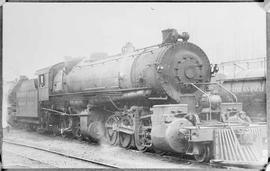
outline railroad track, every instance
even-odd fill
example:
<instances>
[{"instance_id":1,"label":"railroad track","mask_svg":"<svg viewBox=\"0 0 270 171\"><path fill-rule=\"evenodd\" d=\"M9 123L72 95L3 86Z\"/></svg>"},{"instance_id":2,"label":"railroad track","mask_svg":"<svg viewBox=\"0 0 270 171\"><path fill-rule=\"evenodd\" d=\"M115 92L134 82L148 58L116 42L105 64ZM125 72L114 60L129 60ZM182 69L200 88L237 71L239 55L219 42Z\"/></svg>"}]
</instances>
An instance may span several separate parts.
<instances>
[{"instance_id":1,"label":"railroad track","mask_svg":"<svg viewBox=\"0 0 270 171\"><path fill-rule=\"evenodd\" d=\"M180 162L189 164L193 164L201 166L202 168L203 170L203 168L208 166L209 167L219 169L228 169L228 167L226 167L226 166L219 163L201 163L197 161L191 157L184 155L180 157L176 155L178 154L161 154L149 152L146 152L144 153L150 156L156 156L160 157L164 160L166 160L174 162Z\"/></svg>"},{"instance_id":2,"label":"railroad track","mask_svg":"<svg viewBox=\"0 0 270 171\"><path fill-rule=\"evenodd\" d=\"M180 157L175 154L176 155L170 154L161 154L147 151L142 153L152 157L158 157L162 160L166 160L167 161L176 163L179 162L184 163L195 164L206 167L207 166L212 168L223 169L228 169L229 167L220 163L201 163L195 160L196 159L192 159L182 158ZM80 140L76 139L78 142L86 144L90 145L88 144L90 143L91 145L91 142L84 140ZM137 150L131 149L126 149L127 151L138 152ZM71 139L67 137L66 137L64 138ZM187 158L191 158L193 157L189 157ZM186 155L185 157L187 157Z\"/></svg>"},{"instance_id":3,"label":"railroad track","mask_svg":"<svg viewBox=\"0 0 270 171\"><path fill-rule=\"evenodd\" d=\"M179 157L172 154L161 154L149 152L144 152L146 155L154 157L158 157L162 160L164 160L175 163L180 162L182 163L193 164L197 165L203 168L208 166L208 167L220 169L224 169L235 168L235 169L239 168L255 168L253 167L245 167L237 165L236 166L223 164L221 163L201 163L197 162L193 159L184 157L184 158ZM115 165L102 162L79 157L72 155L55 151L48 149L43 148L25 144L16 142L12 142L8 140L3 140L3 142L20 146L31 148L47 152L59 155L70 158L86 162L88 162L102 166L109 168L120 168L120 166ZM88 141L80 140L77 141L79 142L87 144L89 143ZM135 151L137 150L127 149L129 151ZM67 137L65 137L68 139L71 139Z\"/></svg>"},{"instance_id":4,"label":"railroad track","mask_svg":"<svg viewBox=\"0 0 270 171\"><path fill-rule=\"evenodd\" d=\"M102 166L106 168L119 168L119 167L115 165L109 164L103 162L97 161L92 160L79 157L72 155L59 152L52 150L39 147L34 146L21 143L13 142L7 140L3 140L4 143L15 145L23 147L31 148L33 149L42 151L50 153L55 154L69 158L74 159L85 162L87 162L97 165Z\"/></svg>"}]
</instances>

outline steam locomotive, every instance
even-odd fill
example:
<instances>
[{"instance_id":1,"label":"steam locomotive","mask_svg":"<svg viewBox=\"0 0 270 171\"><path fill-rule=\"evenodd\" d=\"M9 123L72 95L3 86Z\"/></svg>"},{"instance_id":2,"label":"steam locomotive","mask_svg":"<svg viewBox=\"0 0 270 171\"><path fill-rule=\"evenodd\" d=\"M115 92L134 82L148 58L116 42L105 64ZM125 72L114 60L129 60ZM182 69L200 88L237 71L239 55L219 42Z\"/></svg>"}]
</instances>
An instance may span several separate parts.
<instances>
[{"instance_id":1,"label":"steam locomotive","mask_svg":"<svg viewBox=\"0 0 270 171\"><path fill-rule=\"evenodd\" d=\"M9 122L13 125L19 124L38 131L64 135L71 134L80 139L89 139L99 141L105 141L113 145L119 145L125 148L135 148L141 151L153 150L193 155L196 160L200 162L218 161L223 162L252 162L265 160L265 153L261 153L266 146L266 125L259 123L253 123L242 110L242 104L237 102L237 97L218 83L210 83L211 77L218 69L210 64L208 57L201 48L192 43L188 42L189 36L185 31L181 35L174 29L162 30L163 38L163 43L141 49L135 49L130 43L123 47L121 54L97 60L86 58L73 58L46 68L41 69L36 72L37 78L29 79L22 77L13 88L9 96Z\"/></svg>"}]
</instances>

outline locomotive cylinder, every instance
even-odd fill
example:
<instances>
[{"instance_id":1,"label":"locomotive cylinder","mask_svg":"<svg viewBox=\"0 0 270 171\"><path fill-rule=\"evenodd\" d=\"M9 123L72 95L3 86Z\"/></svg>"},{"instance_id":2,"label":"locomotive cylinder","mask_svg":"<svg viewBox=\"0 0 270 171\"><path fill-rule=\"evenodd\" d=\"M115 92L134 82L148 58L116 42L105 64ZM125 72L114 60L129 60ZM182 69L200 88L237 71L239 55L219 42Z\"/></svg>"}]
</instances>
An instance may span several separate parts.
<instances>
[{"instance_id":1,"label":"locomotive cylinder","mask_svg":"<svg viewBox=\"0 0 270 171\"><path fill-rule=\"evenodd\" d=\"M183 153L186 151L187 147L187 141L185 136L187 132L186 131L183 127L188 126L192 126L191 122L184 118L183 118L187 111L187 104L176 104L174 105L155 105L153 108L154 114L152 117L152 127L151 136L152 142L154 147L161 150L169 152L176 152Z\"/></svg>"}]
</instances>

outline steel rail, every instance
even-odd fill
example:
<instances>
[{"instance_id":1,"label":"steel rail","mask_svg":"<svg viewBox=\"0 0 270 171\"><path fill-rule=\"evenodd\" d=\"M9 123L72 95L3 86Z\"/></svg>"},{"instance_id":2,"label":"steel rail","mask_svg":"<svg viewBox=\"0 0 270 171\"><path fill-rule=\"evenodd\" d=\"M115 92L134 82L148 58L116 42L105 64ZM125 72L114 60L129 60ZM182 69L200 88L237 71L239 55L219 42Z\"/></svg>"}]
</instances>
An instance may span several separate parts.
<instances>
[{"instance_id":1,"label":"steel rail","mask_svg":"<svg viewBox=\"0 0 270 171\"><path fill-rule=\"evenodd\" d=\"M55 151L43 148L38 147L25 144L13 142L5 140L2 141L9 144L11 144L24 147L30 148L38 150L47 152L55 154L69 158L70 158L86 162L89 162L97 165L104 166L110 168L119 168L118 166L110 164L103 163L98 161L95 161L91 160L78 157L63 153L62 153Z\"/></svg>"},{"instance_id":2,"label":"steel rail","mask_svg":"<svg viewBox=\"0 0 270 171\"><path fill-rule=\"evenodd\" d=\"M228 166L224 165L221 163L215 162L217 163L212 162L208 163L203 162L203 163L200 162L195 160L194 158L193 160L191 156L190 159L186 158L180 158L174 154L172 155L168 154L170 155L163 154L165 155L161 155L157 153L153 153L149 152L145 151L147 152L143 152L146 154L150 156L156 157L157 156L162 158L162 160L170 161L175 162L179 162L179 161L187 163L194 164L201 166L202 166L203 169L206 166L211 167L210 170L213 169L228 169Z\"/></svg>"}]
</instances>

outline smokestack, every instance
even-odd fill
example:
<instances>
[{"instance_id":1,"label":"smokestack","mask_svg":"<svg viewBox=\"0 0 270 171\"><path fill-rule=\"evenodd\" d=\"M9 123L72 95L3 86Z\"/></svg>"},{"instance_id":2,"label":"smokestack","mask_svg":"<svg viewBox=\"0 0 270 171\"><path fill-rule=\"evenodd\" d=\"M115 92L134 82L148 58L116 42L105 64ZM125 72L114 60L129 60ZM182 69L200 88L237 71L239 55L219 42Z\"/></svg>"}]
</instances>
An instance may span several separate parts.
<instances>
[{"instance_id":1,"label":"smokestack","mask_svg":"<svg viewBox=\"0 0 270 171\"><path fill-rule=\"evenodd\" d=\"M176 29L165 29L167 30L162 30L162 35L163 39L162 43L173 43L177 42L178 37L178 33Z\"/></svg>"},{"instance_id":2,"label":"smokestack","mask_svg":"<svg viewBox=\"0 0 270 171\"><path fill-rule=\"evenodd\" d=\"M182 39L183 41L187 41L189 38L189 34L186 32L184 32L180 35L177 31L176 29L164 29L166 30L162 30L162 36L163 38L162 43L176 43L178 39Z\"/></svg>"}]
</instances>

